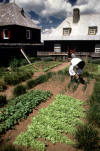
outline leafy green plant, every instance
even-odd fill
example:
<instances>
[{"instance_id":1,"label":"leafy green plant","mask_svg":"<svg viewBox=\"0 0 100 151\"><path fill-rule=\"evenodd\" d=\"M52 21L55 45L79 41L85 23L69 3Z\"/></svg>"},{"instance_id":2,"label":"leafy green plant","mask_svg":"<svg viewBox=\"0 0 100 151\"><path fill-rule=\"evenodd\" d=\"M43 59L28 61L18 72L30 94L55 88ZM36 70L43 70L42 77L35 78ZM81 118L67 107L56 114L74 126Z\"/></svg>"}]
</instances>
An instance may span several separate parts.
<instances>
[{"instance_id":1,"label":"leafy green plant","mask_svg":"<svg viewBox=\"0 0 100 151\"><path fill-rule=\"evenodd\" d=\"M26 89L25 86L21 85L19 85L15 87L13 91L14 96L18 96L23 94L26 93Z\"/></svg>"},{"instance_id":2,"label":"leafy green plant","mask_svg":"<svg viewBox=\"0 0 100 151\"><path fill-rule=\"evenodd\" d=\"M19 145L23 145L27 147L31 147L37 150L41 150L44 151L46 146L44 145L46 144L41 144L41 142L37 141L36 137L37 138L43 138L50 141L54 144L57 142L68 144L74 144L74 142L62 134L64 133L68 134L66 133L74 134L76 130L75 126L80 123L82 123L80 119L79 118L84 116L83 112L84 110L82 107L82 102L76 99L69 96L61 95L57 95L54 102L47 107L40 110L38 115L32 119L32 124L29 125L26 132L22 133L18 136L17 137L14 143L15 144ZM35 143L37 144L39 145L35 145Z\"/></svg>"},{"instance_id":3,"label":"leafy green plant","mask_svg":"<svg viewBox=\"0 0 100 151\"><path fill-rule=\"evenodd\" d=\"M82 125L78 127L76 132L75 137L77 141L77 146L79 149L83 149L85 151L97 151L99 141L98 132L98 131L94 129L91 125Z\"/></svg>"},{"instance_id":4,"label":"leafy green plant","mask_svg":"<svg viewBox=\"0 0 100 151\"><path fill-rule=\"evenodd\" d=\"M36 90L38 91L33 90L25 94L15 98L16 99L12 99L13 105L12 104L12 103L7 106L9 107L5 108L5 109L0 115L0 133L4 133L9 129L13 128L13 126L19 122L22 118L26 118L33 109L39 104L43 101L46 101L51 95L52 94L48 91L42 91Z\"/></svg>"},{"instance_id":5,"label":"leafy green plant","mask_svg":"<svg viewBox=\"0 0 100 151\"><path fill-rule=\"evenodd\" d=\"M4 95L0 95L0 107L4 106L7 102L6 96Z\"/></svg>"}]
</instances>

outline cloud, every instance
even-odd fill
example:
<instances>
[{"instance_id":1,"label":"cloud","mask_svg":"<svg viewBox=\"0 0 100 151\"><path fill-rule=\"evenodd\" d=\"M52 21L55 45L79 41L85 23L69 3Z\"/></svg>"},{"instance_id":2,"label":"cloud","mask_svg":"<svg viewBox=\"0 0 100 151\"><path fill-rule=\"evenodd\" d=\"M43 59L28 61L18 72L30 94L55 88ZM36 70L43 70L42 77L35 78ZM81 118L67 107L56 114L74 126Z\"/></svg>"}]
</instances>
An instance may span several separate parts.
<instances>
[{"instance_id":1,"label":"cloud","mask_svg":"<svg viewBox=\"0 0 100 151\"><path fill-rule=\"evenodd\" d=\"M38 20L32 19L33 23L38 25L39 23L40 25L40 21Z\"/></svg>"},{"instance_id":2,"label":"cloud","mask_svg":"<svg viewBox=\"0 0 100 151\"><path fill-rule=\"evenodd\" d=\"M72 4L67 0L16 0L16 2L19 6L24 8L26 12L34 11L39 15L42 17L48 17L53 15L59 17L63 17L63 16L65 17L68 12L68 14L71 13Z\"/></svg>"},{"instance_id":3,"label":"cloud","mask_svg":"<svg viewBox=\"0 0 100 151\"><path fill-rule=\"evenodd\" d=\"M99 13L100 13L100 1L96 0L83 0L85 1L81 0L77 0L76 7L78 7L80 10L82 14L89 14L96 13L94 14Z\"/></svg>"}]
</instances>

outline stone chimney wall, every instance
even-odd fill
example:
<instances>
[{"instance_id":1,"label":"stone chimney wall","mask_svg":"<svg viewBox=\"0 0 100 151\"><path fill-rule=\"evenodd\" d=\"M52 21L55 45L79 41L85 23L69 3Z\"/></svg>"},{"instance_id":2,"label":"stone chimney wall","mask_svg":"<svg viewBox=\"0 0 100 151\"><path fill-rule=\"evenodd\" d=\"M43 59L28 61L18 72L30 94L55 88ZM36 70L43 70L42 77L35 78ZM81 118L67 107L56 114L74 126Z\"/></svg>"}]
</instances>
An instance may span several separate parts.
<instances>
[{"instance_id":1,"label":"stone chimney wall","mask_svg":"<svg viewBox=\"0 0 100 151\"><path fill-rule=\"evenodd\" d=\"M80 19L80 10L78 8L74 8L76 9L73 9L73 23L78 23L78 22Z\"/></svg>"}]
</instances>

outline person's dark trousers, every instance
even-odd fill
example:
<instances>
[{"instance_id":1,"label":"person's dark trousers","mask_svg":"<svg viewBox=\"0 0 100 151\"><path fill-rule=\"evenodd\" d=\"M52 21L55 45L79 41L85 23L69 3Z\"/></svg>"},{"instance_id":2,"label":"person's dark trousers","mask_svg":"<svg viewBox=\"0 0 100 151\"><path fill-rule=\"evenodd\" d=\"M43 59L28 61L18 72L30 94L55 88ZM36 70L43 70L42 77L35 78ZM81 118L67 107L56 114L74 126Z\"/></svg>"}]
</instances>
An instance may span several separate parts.
<instances>
[{"instance_id":1,"label":"person's dark trousers","mask_svg":"<svg viewBox=\"0 0 100 151\"><path fill-rule=\"evenodd\" d=\"M80 83L85 84L85 80L83 79L81 75L79 75L79 79Z\"/></svg>"}]
</instances>

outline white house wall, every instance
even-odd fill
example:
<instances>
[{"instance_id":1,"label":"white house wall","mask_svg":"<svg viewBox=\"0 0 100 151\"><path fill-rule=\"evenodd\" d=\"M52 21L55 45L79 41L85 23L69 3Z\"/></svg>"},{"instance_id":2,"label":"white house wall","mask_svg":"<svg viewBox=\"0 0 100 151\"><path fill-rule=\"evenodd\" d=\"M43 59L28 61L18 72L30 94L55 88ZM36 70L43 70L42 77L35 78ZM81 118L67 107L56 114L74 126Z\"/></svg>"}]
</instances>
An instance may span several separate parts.
<instances>
[{"instance_id":1,"label":"white house wall","mask_svg":"<svg viewBox=\"0 0 100 151\"><path fill-rule=\"evenodd\" d=\"M73 18L71 17L66 18L53 32L53 33L50 34L43 39L44 40L100 40L100 15L94 14L96 15L80 15L80 19L78 23L73 23ZM92 27L90 26L97 26L97 31L96 35L88 35L88 27ZM71 29L71 34L68 36L64 36L63 33L63 28L69 28L69 26L72 30Z\"/></svg>"}]
</instances>

